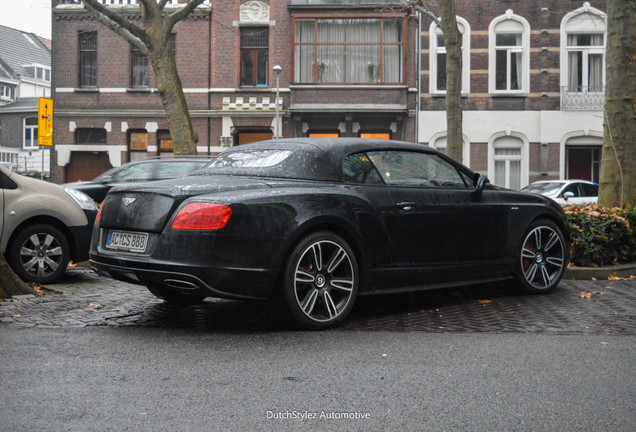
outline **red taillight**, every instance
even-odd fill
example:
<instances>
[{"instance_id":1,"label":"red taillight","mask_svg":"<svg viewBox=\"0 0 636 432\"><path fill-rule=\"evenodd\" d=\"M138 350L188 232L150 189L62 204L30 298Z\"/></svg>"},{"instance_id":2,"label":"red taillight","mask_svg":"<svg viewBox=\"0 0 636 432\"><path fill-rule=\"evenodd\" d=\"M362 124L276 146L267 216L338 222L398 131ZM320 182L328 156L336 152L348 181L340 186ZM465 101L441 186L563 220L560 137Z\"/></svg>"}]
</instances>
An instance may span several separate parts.
<instances>
[{"instance_id":1,"label":"red taillight","mask_svg":"<svg viewBox=\"0 0 636 432\"><path fill-rule=\"evenodd\" d=\"M101 217L103 206L103 202L102 205L99 206L98 212L95 219L95 224L99 223L99 221Z\"/></svg>"},{"instance_id":2,"label":"red taillight","mask_svg":"<svg viewBox=\"0 0 636 432\"><path fill-rule=\"evenodd\" d=\"M172 224L172 228L178 230L217 230L224 227L229 221L232 211L231 207L225 205L209 203L190 203L181 209L175 218Z\"/></svg>"}]
</instances>

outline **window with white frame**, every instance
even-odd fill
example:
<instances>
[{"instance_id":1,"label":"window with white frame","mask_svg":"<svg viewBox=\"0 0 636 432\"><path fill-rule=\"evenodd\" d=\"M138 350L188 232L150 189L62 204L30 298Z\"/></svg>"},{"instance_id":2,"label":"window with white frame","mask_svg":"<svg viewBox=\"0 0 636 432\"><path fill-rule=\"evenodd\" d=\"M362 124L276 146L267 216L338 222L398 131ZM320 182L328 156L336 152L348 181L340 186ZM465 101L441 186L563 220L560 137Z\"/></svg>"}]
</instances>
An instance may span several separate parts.
<instances>
[{"instance_id":1,"label":"window with white frame","mask_svg":"<svg viewBox=\"0 0 636 432\"><path fill-rule=\"evenodd\" d=\"M446 135L436 135L431 140L431 146L442 153L447 154L447 139ZM464 135L462 145L462 158L461 163L468 167L470 166L470 144Z\"/></svg>"},{"instance_id":2,"label":"window with white frame","mask_svg":"<svg viewBox=\"0 0 636 432\"><path fill-rule=\"evenodd\" d=\"M561 25L561 84L567 93L603 93L605 66L605 43L607 28L607 17L605 13L590 6L588 2L581 7L567 14L563 19Z\"/></svg>"},{"instance_id":3,"label":"window with white frame","mask_svg":"<svg viewBox=\"0 0 636 432\"><path fill-rule=\"evenodd\" d=\"M429 30L430 40L429 92L433 94L445 94L446 90L446 48L444 42L444 37L440 28L434 23L432 23ZM457 17L458 28L461 34L462 56L462 83L461 90L462 94L468 94L470 90L470 27L467 21L461 17Z\"/></svg>"},{"instance_id":4,"label":"window with white frame","mask_svg":"<svg viewBox=\"0 0 636 432\"><path fill-rule=\"evenodd\" d=\"M24 119L23 147L25 149L29 149L38 148L38 121L37 117L28 117Z\"/></svg>"},{"instance_id":5,"label":"window with white frame","mask_svg":"<svg viewBox=\"0 0 636 432\"><path fill-rule=\"evenodd\" d=\"M529 93L530 73L529 61L530 53L530 25L523 17L516 15L509 9L506 14L494 19L489 26L489 92L495 94L525 94Z\"/></svg>"},{"instance_id":6,"label":"window with white frame","mask_svg":"<svg viewBox=\"0 0 636 432\"><path fill-rule=\"evenodd\" d=\"M524 143L520 138L513 136L503 136L495 139L492 145L491 170L490 176L493 180L493 184L502 187L518 190L528 182L524 180L525 165L524 167Z\"/></svg>"},{"instance_id":7,"label":"window with white frame","mask_svg":"<svg viewBox=\"0 0 636 432\"><path fill-rule=\"evenodd\" d=\"M13 92L11 87L10 86L6 86L2 85L4 86L0 86L0 98L1 100L10 101L12 100Z\"/></svg>"}]
</instances>

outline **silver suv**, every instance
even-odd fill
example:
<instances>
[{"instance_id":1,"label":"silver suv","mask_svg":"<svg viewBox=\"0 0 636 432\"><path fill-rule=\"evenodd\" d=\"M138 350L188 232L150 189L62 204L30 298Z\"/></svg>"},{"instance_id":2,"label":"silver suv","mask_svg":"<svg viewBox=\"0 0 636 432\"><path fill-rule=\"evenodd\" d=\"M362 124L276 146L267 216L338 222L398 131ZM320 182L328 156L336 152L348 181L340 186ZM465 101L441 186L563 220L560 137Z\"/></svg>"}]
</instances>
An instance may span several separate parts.
<instances>
[{"instance_id":1,"label":"silver suv","mask_svg":"<svg viewBox=\"0 0 636 432\"><path fill-rule=\"evenodd\" d=\"M81 192L54 184L19 175L12 172L4 166L0 166L0 250L5 256L9 264L18 276L26 282L50 283L62 276L66 270L69 259L77 262L87 260L92 228L97 211L97 207L91 198Z\"/></svg>"}]
</instances>

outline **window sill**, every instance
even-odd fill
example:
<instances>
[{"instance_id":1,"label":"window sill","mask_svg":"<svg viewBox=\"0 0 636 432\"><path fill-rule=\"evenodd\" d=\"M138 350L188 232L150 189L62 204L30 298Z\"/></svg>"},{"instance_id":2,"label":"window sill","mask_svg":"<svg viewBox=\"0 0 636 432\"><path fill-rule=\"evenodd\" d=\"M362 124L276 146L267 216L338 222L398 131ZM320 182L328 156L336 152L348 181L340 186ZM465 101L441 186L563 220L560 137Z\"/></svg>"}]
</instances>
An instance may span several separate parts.
<instances>
[{"instance_id":1,"label":"window sill","mask_svg":"<svg viewBox=\"0 0 636 432\"><path fill-rule=\"evenodd\" d=\"M126 91L128 93L152 93L153 91L153 89L149 87L130 87L132 88L127 88Z\"/></svg>"},{"instance_id":2,"label":"window sill","mask_svg":"<svg viewBox=\"0 0 636 432\"><path fill-rule=\"evenodd\" d=\"M263 86L253 87L244 86L236 89L236 93L271 93L276 88L272 88L267 86Z\"/></svg>"},{"instance_id":3,"label":"window sill","mask_svg":"<svg viewBox=\"0 0 636 432\"><path fill-rule=\"evenodd\" d=\"M79 87L81 88L76 88L75 87L74 92L79 93L97 93L99 92L99 88L97 87Z\"/></svg>"},{"instance_id":4,"label":"window sill","mask_svg":"<svg viewBox=\"0 0 636 432\"><path fill-rule=\"evenodd\" d=\"M290 89L408 89L408 86L404 84L350 84L346 83L338 84L313 84L294 84L290 85Z\"/></svg>"},{"instance_id":5,"label":"window sill","mask_svg":"<svg viewBox=\"0 0 636 432\"><path fill-rule=\"evenodd\" d=\"M512 98L510 97L517 98L524 98L528 97L528 93L524 92L518 92L512 93L513 92L492 93L491 91L490 95L491 97L496 98L500 97L505 98Z\"/></svg>"},{"instance_id":6,"label":"window sill","mask_svg":"<svg viewBox=\"0 0 636 432\"><path fill-rule=\"evenodd\" d=\"M445 92L433 92L429 93L432 98L445 98L446 94ZM469 95L469 93L461 93L461 97L463 98L467 98Z\"/></svg>"}]
</instances>

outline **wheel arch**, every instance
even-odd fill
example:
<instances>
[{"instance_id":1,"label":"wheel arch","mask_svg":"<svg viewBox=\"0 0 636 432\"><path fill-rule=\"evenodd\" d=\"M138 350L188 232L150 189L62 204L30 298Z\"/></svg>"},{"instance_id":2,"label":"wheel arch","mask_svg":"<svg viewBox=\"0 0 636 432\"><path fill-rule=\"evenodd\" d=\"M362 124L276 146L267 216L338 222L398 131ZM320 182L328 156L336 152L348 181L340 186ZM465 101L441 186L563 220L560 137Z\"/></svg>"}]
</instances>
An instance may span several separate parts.
<instances>
[{"instance_id":1,"label":"wheel arch","mask_svg":"<svg viewBox=\"0 0 636 432\"><path fill-rule=\"evenodd\" d=\"M4 253L6 254L10 253L11 246L20 232L29 226L41 224L52 226L60 231L65 237L70 248L69 255L72 260L77 254L77 245L75 244L75 240L72 234L66 225L57 218L49 216L35 216L21 222L13 231L6 244Z\"/></svg>"},{"instance_id":2,"label":"wheel arch","mask_svg":"<svg viewBox=\"0 0 636 432\"><path fill-rule=\"evenodd\" d=\"M360 282L359 286L363 286L366 276L366 255L363 250L361 237L354 229L336 218L318 218L307 222L298 228L290 239L285 245L284 252L279 260L277 282L277 290L279 286L282 273L280 270L290 255L295 246L304 238L314 233L324 231L333 233L343 238L353 251L358 265L359 277Z\"/></svg>"}]
</instances>

